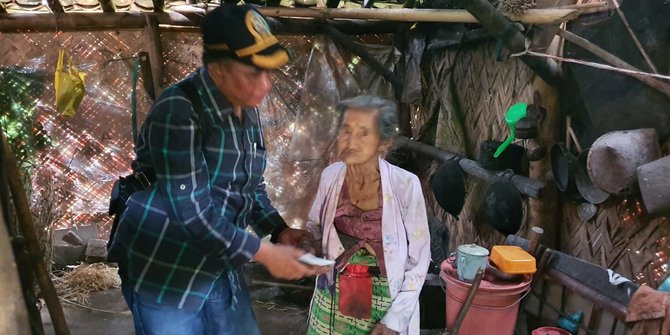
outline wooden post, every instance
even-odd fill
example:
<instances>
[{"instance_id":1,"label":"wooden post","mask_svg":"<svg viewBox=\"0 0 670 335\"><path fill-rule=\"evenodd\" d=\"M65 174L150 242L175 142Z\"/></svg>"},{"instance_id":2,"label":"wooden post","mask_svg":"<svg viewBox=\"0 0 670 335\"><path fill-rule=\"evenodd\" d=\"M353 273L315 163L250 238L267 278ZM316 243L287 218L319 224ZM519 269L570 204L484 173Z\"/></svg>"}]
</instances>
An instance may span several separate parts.
<instances>
[{"instance_id":1,"label":"wooden post","mask_svg":"<svg viewBox=\"0 0 670 335\"><path fill-rule=\"evenodd\" d=\"M4 162L9 186L12 196L21 230L25 238L28 251L34 259L37 279L53 323L54 329L56 335L68 335L69 332L61 305L49 273L47 270L40 247L29 206L29 203L21 182L22 178L16 161L4 137L4 133L0 129L0 141L3 145L3 154L2 161Z\"/></svg>"},{"instance_id":2,"label":"wooden post","mask_svg":"<svg viewBox=\"0 0 670 335\"><path fill-rule=\"evenodd\" d=\"M158 97L162 91L163 87L163 64L162 47L159 29L158 28L158 22L155 16L147 15L146 18L146 23L145 34L147 35L148 43L148 51L154 88L154 96Z\"/></svg>"},{"instance_id":3,"label":"wooden post","mask_svg":"<svg viewBox=\"0 0 670 335\"><path fill-rule=\"evenodd\" d=\"M519 53L526 50L524 35L519 31L517 27L486 0L457 0L456 3L469 11L494 37L498 39L513 53ZM524 55L519 58L546 82L553 86L558 85L560 78L560 68L555 61Z\"/></svg>"},{"instance_id":4,"label":"wooden post","mask_svg":"<svg viewBox=\"0 0 670 335\"><path fill-rule=\"evenodd\" d=\"M47 0L47 4L53 13L57 14L64 13L64 10L59 0Z\"/></svg>"},{"instance_id":5,"label":"wooden post","mask_svg":"<svg viewBox=\"0 0 670 335\"><path fill-rule=\"evenodd\" d=\"M116 9L115 5L112 0L99 0L99 2L101 5L103 12L110 13L116 12Z\"/></svg>"},{"instance_id":6,"label":"wooden post","mask_svg":"<svg viewBox=\"0 0 670 335\"><path fill-rule=\"evenodd\" d=\"M154 12L159 13L163 13L165 10L165 1L163 0L152 0L154 8Z\"/></svg>"},{"instance_id":7,"label":"wooden post","mask_svg":"<svg viewBox=\"0 0 670 335\"><path fill-rule=\"evenodd\" d=\"M531 255L536 256L538 246L544 232L542 228L534 226L535 227L532 227L529 233L529 241L530 243L528 251Z\"/></svg>"},{"instance_id":8,"label":"wooden post","mask_svg":"<svg viewBox=\"0 0 670 335\"><path fill-rule=\"evenodd\" d=\"M0 164L0 197L3 201L0 201L0 267L3 271L0 271L0 294L3 298L3 302L0 306L0 334L31 335L30 322L25 304L25 301L18 271L11 245L7 219L6 214L8 202L7 195L6 178L4 166ZM3 145L0 143L0 157L3 157ZM0 128L0 134L3 132ZM5 141L0 138L0 141Z\"/></svg>"},{"instance_id":9,"label":"wooden post","mask_svg":"<svg viewBox=\"0 0 670 335\"><path fill-rule=\"evenodd\" d=\"M544 191L541 198L537 199L529 199L528 204L528 227L536 226L544 230L543 243L553 248L557 248L559 244L559 221L561 210L561 206L556 188L553 185L552 179L548 178L551 174L551 157L547 153L542 160L530 161L529 178L542 181L549 185ZM555 143L559 140L559 136L562 125L562 120L559 106L558 89L549 85L539 77L535 77L531 85L533 91L533 95L539 95L542 106L546 111L544 119L538 128L537 142L546 148L550 148Z\"/></svg>"}]
</instances>

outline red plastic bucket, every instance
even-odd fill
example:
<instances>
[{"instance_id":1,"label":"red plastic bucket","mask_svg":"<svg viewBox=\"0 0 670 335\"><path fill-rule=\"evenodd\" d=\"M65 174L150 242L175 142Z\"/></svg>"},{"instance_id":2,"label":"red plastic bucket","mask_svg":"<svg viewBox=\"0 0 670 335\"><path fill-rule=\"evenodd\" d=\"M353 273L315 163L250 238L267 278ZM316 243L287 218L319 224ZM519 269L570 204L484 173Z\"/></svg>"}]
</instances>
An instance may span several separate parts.
<instances>
[{"instance_id":1,"label":"red plastic bucket","mask_svg":"<svg viewBox=\"0 0 670 335\"><path fill-rule=\"evenodd\" d=\"M542 328L535 329L532 333L532 335L570 335L572 334L568 331L561 328L553 327L540 327Z\"/></svg>"},{"instance_id":2,"label":"red plastic bucket","mask_svg":"<svg viewBox=\"0 0 670 335\"><path fill-rule=\"evenodd\" d=\"M518 314L520 301L528 290L532 277L524 276L521 282L493 282L483 279L480 286L459 330L459 334L470 335L513 335ZM447 329L451 329L472 285L459 280L455 270L447 259L442 263L440 276L446 283L446 309Z\"/></svg>"}]
</instances>

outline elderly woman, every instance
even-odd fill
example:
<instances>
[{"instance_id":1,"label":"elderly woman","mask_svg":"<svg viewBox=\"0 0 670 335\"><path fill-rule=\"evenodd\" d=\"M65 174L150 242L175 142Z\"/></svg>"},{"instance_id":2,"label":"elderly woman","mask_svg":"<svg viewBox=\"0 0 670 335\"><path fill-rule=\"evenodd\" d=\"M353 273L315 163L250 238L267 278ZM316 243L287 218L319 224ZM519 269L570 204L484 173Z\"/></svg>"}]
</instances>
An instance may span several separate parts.
<instances>
[{"instance_id":1,"label":"elderly woman","mask_svg":"<svg viewBox=\"0 0 670 335\"><path fill-rule=\"evenodd\" d=\"M337 261L333 272L319 276L312 301L307 334L419 334L419 296L430 261L430 246L425 204L420 183L415 175L385 161L382 157L391 145L397 130L397 111L394 103L377 97L359 96L339 103L340 120L337 147L340 162L334 163L323 171L315 201L309 215L307 228L321 243L324 257Z\"/></svg>"}]
</instances>

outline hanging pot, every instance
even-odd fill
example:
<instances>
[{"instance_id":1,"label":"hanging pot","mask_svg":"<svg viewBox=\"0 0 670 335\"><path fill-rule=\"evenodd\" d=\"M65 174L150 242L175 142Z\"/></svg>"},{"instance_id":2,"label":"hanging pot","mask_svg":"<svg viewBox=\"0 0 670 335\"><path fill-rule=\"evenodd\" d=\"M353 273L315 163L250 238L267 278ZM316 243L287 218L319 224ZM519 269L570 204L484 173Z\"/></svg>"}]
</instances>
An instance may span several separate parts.
<instances>
[{"instance_id":1,"label":"hanging pot","mask_svg":"<svg viewBox=\"0 0 670 335\"><path fill-rule=\"evenodd\" d=\"M523 217L523 208L521 195L512 182L504 180L497 180L490 185L487 189L479 209L478 217L484 222L490 225L500 232L505 235L515 234L519 229L521 225Z\"/></svg>"},{"instance_id":2,"label":"hanging pot","mask_svg":"<svg viewBox=\"0 0 670 335\"><path fill-rule=\"evenodd\" d=\"M430 186L437 202L445 211L453 216L457 219L464 206L465 198L465 185L466 175L460 166L457 160L448 160L443 162L431 177L430 182Z\"/></svg>"},{"instance_id":3,"label":"hanging pot","mask_svg":"<svg viewBox=\"0 0 670 335\"><path fill-rule=\"evenodd\" d=\"M576 187L583 198L587 201L593 204L599 204L605 201L609 198L609 194L594 185L588 174L587 167L588 149L580 153L575 164L575 181Z\"/></svg>"},{"instance_id":4,"label":"hanging pot","mask_svg":"<svg viewBox=\"0 0 670 335\"><path fill-rule=\"evenodd\" d=\"M660 149L656 130L652 128L610 132L597 139L593 144L588 154L587 163L588 174L595 185L608 193L619 195L628 195L638 192L638 187L636 171L637 167L660 158Z\"/></svg>"},{"instance_id":5,"label":"hanging pot","mask_svg":"<svg viewBox=\"0 0 670 335\"><path fill-rule=\"evenodd\" d=\"M644 205L648 213L653 216L670 214L670 155L660 159L643 165L637 168L637 177Z\"/></svg>"},{"instance_id":6,"label":"hanging pot","mask_svg":"<svg viewBox=\"0 0 670 335\"><path fill-rule=\"evenodd\" d=\"M551 167L554 181L558 189L565 192L574 182L573 172L574 168L575 157L562 142L560 142L553 145L550 152L551 157Z\"/></svg>"},{"instance_id":7,"label":"hanging pot","mask_svg":"<svg viewBox=\"0 0 670 335\"><path fill-rule=\"evenodd\" d=\"M572 154L562 142L560 142L553 145L550 152L551 165L553 178L557 188L568 196L573 200L581 202L585 200L578 191L576 186L574 177L576 157Z\"/></svg>"}]
</instances>

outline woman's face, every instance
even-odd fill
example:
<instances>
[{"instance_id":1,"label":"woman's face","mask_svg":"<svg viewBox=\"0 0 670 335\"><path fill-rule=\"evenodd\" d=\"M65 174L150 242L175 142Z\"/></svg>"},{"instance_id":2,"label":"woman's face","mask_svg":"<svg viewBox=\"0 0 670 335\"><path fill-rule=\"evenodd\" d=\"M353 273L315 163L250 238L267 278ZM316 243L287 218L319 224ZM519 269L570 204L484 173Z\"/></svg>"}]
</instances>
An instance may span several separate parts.
<instances>
[{"instance_id":1,"label":"woman's face","mask_svg":"<svg viewBox=\"0 0 670 335\"><path fill-rule=\"evenodd\" d=\"M389 144L381 141L377 124L377 111L373 111L353 108L345 111L337 140L337 147L339 159L348 165L361 165L376 160L378 156L388 148Z\"/></svg>"}]
</instances>

